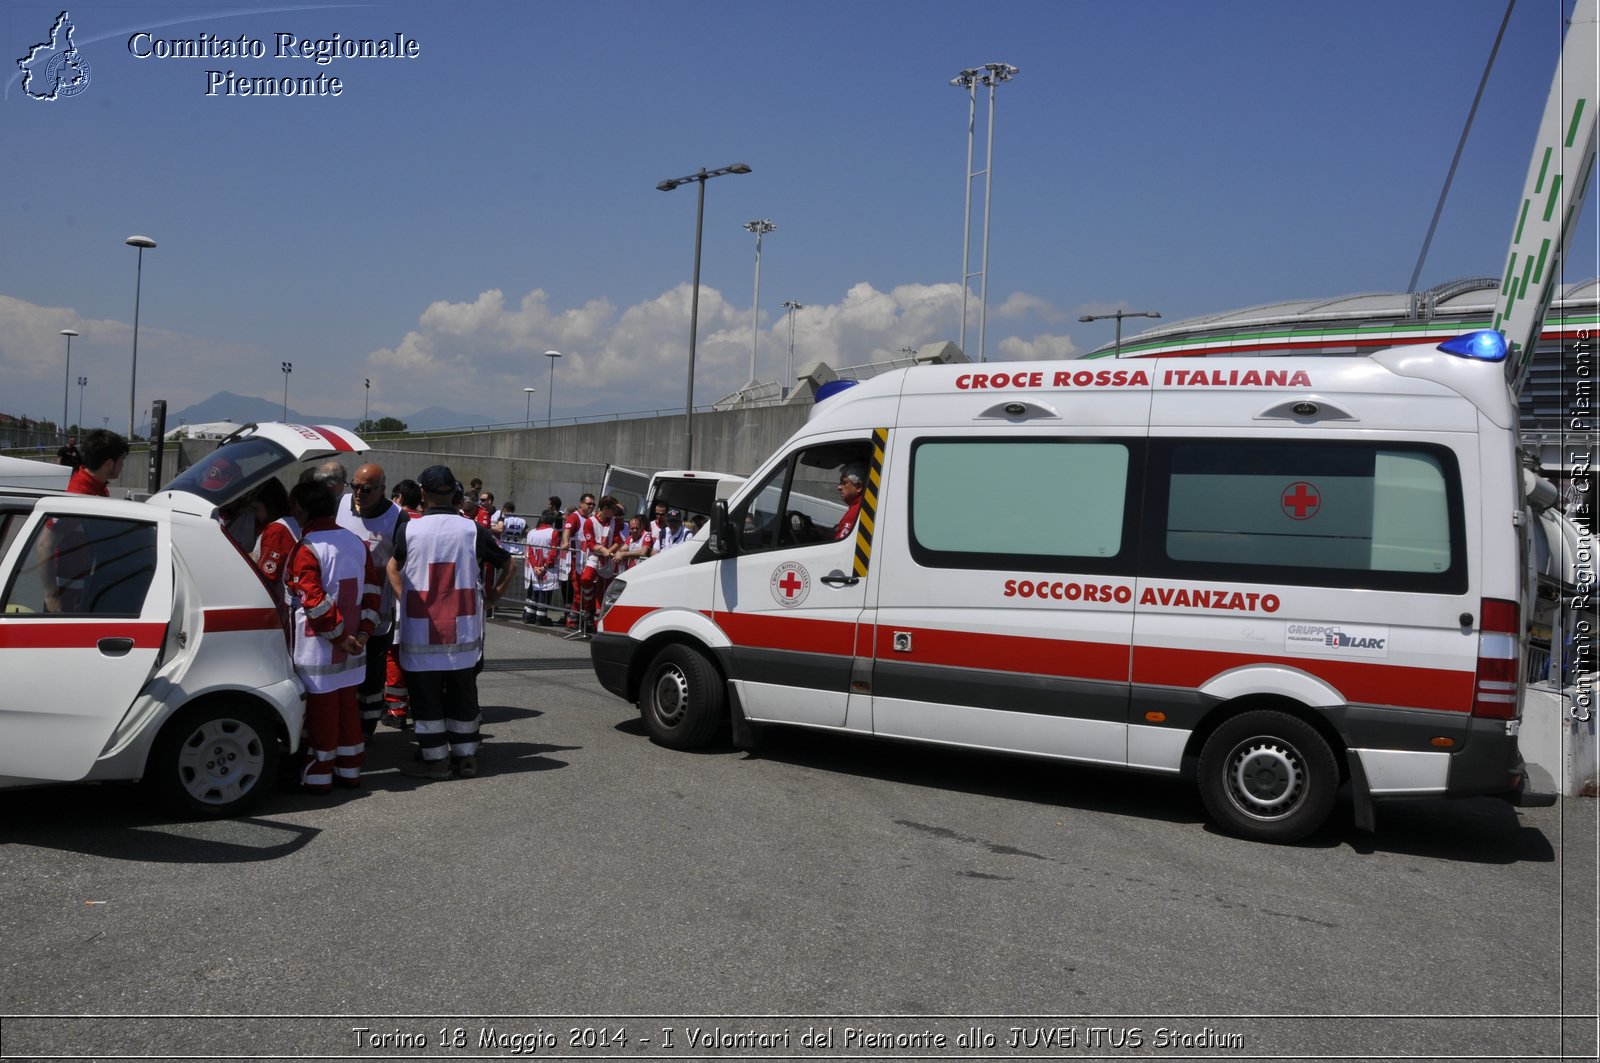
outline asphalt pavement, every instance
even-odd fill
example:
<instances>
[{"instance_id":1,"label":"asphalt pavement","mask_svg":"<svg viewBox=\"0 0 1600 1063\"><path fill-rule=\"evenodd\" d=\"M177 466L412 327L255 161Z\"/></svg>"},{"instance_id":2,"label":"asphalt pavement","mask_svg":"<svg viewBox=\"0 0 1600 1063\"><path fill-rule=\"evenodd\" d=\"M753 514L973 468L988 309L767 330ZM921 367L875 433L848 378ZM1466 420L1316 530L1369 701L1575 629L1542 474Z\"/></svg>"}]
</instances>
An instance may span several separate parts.
<instances>
[{"instance_id":1,"label":"asphalt pavement","mask_svg":"<svg viewBox=\"0 0 1600 1063\"><path fill-rule=\"evenodd\" d=\"M132 785L0 792L0 1057L157 1058L1112 1058L1551 1058L1595 1051L1596 802L1582 799L1524 811L1487 799L1382 805L1375 836L1354 830L1346 800L1326 828L1299 846L1263 846L1216 833L1184 781L803 732L781 733L755 754L720 745L696 754L667 750L647 740L634 709L598 688L584 642L507 621L492 623L481 688L485 739L478 778L421 783L398 773L413 751L407 735L384 729L369 744L363 789L324 797L278 792L248 819L176 822Z\"/></svg>"}]
</instances>

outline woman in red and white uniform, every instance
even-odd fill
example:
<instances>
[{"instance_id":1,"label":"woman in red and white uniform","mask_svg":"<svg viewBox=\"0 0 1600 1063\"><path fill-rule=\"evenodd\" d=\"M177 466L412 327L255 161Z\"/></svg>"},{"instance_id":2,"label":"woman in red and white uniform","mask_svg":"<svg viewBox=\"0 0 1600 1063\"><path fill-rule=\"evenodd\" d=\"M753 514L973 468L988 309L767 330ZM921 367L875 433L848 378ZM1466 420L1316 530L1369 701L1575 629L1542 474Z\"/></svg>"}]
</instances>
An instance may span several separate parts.
<instances>
[{"instance_id":1,"label":"woman in red and white uniform","mask_svg":"<svg viewBox=\"0 0 1600 1063\"><path fill-rule=\"evenodd\" d=\"M359 787L364 754L364 736L356 692L365 674L367 641L372 634L379 603L379 578L366 546L356 534L339 526L334 517L337 502L326 484L313 482L298 485L290 492L291 505L304 530L285 567L284 585L291 611L292 654L296 671L307 690L306 726L309 738L300 784L310 792L328 792L336 782L345 787Z\"/></svg>"}]
</instances>

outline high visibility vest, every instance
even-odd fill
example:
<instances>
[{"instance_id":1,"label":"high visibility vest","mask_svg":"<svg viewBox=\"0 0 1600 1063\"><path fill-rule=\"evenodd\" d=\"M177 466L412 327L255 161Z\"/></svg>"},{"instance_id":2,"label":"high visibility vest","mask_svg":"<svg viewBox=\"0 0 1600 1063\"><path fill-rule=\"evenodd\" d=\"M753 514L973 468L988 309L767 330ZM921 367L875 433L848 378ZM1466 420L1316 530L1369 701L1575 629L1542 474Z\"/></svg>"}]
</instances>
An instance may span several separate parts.
<instances>
[{"instance_id":1,"label":"high visibility vest","mask_svg":"<svg viewBox=\"0 0 1600 1063\"><path fill-rule=\"evenodd\" d=\"M453 513L430 513L408 523L405 532L405 557L402 567L403 592L399 602L398 647L401 666L408 671L453 671L474 666L482 654L484 626L480 605L476 523Z\"/></svg>"},{"instance_id":2,"label":"high visibility vest","mask_svg":"<svg viewBox=\"0 0 1600 1063\"><path fill-rule=\"evenodd\" d=\"M307 531L290 558L286 578L286 591L314 567L325 597L310 608L299 594L289 593L289 602L292 609L293 657L295 668L310 693L324 693L359 685L365 676L366 653L350 655L335 645L335 640L359 630L364 599L376 600L376 587L365 582L368 569L365 545L354 534L340 527ZM313 624L335 608L340 621L336 627L322 635L313 630Z\"/></svg>"},{"instance_id":3,"label":"high visibility vest","mask_svg":"<svg viewBox=\"0 0 1600 1063\"><path fill-rule=\"evenodd\" d=\"M377 570L383 574L392 555L395 528L404 517L400 506L391 503L384 512L375 517L367 518L355 512L342 499L336 517L337 523L357 535L366 545ZM377 613L374 634L383 635L391 629L395 610L393 591L387 579L383 577L380 588L380 603Z\"/></svg>"}]
</instances>

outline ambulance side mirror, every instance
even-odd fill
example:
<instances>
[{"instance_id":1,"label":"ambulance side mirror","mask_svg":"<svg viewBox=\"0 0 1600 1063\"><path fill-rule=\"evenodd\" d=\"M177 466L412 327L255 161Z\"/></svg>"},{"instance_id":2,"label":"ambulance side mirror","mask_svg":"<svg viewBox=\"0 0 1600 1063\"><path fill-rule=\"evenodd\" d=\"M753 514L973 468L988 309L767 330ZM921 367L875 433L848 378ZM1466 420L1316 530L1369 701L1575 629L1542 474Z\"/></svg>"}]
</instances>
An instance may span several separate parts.
<instances>
[{"instance_id":1,"label":"ambulance side mirror","mask_svg":"<svg viewBox=\"0 0 1600 1063\"><path fill-rule=\"evenodd\" d=\"M712 555L718 557L730 557L737 553L737 540L730 522L726 500L716 500L710 518L710 528L708 538L708 546Z\"/></svg>"}]
</instances>

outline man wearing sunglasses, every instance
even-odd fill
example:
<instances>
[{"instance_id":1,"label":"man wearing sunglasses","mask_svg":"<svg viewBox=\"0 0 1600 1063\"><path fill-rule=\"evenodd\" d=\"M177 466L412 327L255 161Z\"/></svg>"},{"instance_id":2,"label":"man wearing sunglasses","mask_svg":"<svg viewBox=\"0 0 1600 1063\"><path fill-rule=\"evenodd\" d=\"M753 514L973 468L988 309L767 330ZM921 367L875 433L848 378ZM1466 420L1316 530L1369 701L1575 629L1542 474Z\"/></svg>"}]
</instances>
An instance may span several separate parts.
<instances>
[{"instance_id":1,"label":"man wearing sunglasses","mask_svg":"<svg viewBox=\"0 0 1600 1063\"><path fill-rule=\"evenodd\" d=\"M336 516L338 525L353 532L364 542L376 571L385 572L392 554L397 524L406 519L402 510L388 496L385 471L375 463L367 463L357 468L351 480L348 502L341 501ZM384 713L388 647L393 642L394 594L387 580L383 578L378 611L367 651L365 676L357 690L363 731L370 737Z\"/></svg>"}]
</instances>

